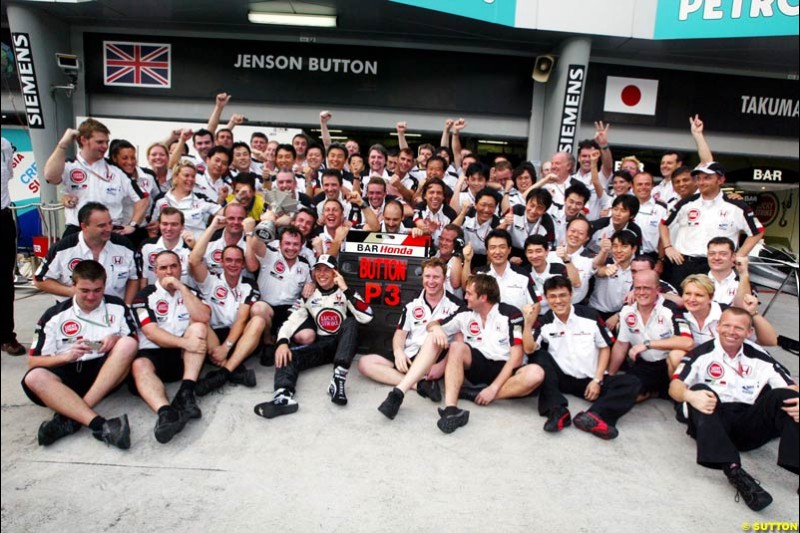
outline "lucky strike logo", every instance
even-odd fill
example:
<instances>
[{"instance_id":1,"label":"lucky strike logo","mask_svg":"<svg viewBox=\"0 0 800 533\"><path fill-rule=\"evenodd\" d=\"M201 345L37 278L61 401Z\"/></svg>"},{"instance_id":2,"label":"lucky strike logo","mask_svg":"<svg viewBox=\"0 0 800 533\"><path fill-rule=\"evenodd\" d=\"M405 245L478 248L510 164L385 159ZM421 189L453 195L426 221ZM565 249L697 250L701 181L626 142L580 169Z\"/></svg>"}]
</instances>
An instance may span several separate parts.
<instances>
[{"instance_id":1,"label":"lucky strike logo","mask_svg":"<svg viewBox=\"0 0 800 533\"><path fill-rule=\"evenodd\" d=\"M700 211L697 209L691 209L688 213L688 220L691 221L696 221L700 216Z\"/></svg>"},{"instance_id":2,"label":"lucky strike logo","mask_svg":"<svg viewBox=\"0 0 800 533\"><path fill-rule=\"evenodd\" d=\"M61 330L64 335L68 337L72 337L76 335L80 332L81 328L80 324L74 320L70 320L61 325Z\"/></svg>"},{"instance_id":3,"label":"lucky strike logo","mask_svg":"<svg viewBox=\"0 0 800 533\"><path fill-rule=\"evenodd\" d=\"M155 266L156 258L158 254L159 253L154 252L148 255L148 262L150 266Z\"/></svg>"},{"instance_id":4,"label":"lucky strike logo","mask_svg":"<svg viewBox=\"0 0 800 533\"><path fill-rule=\"evenodd\" d=\"M468 330L471 334L475 335L479 334L481 330L480 326L476 321L472 321L468 326Z\"/></svg>"},{"instance_id":5,"label":"lucky strike logo","mask_svg":"<svg viewBox=\"0 0 800 533\"><path fill-rule=\"evenodd\" d=\"M86 174L83 170L79 169L73 169L70 174L70 178L73 183L79 184L85 182L87 178Z\"/></svg>"},{"instance_id":6,"label":"lucky strike logo","mask_svg":"<svg viewBox=\"0 0 800 533\"><path fill-rule=\"evenodd\" d=\"M413 315L415 319L420 320L424 317L425 313L423 308L421 307L415 307L413 311Z\"/></svg>"},{"instance_id":7,"label":"lucky strike logo","mask_svg":"<svg viewBox=\"0 0 800 533\"><path fill-rule=\"evenodd\" d=\"M167 314L169 310L169 305L167 301L162 299L163 300L159 300L156 304L155 309L157 315L163 316Z\"/></svg>"},{"instance_id":8,"label":"lucky strike logo","mask_svg":"<svg viewBox=\"0 0 800 533\"><path fill-rule=\"evenodd\" d=\"M221 286L217 287L215 291L215 295L218 299L222 299L226 298L228 292L226 288Z\"/></svg>"},{"instance_id":9,"label":"lucky strike logo","mask_svg":"<svg viewBox=\"0 0 800 533\"><path fill-rule=\"evenodd\" d=\"M76 266L81 262L84 260L80 258L74 258L68 263L68 267L69 271L73 271Z\"/></svg>"},{"instance_id":10,"label":"lucky strike logo","mask_svg":"<svg viewBox=\"0 0 800 533\"><path fill-rule=\"evenodd\" d=\"M714 379L719 379L724 376L724 369L721 364L717 362L713 362L707 367L707 372L710 377Z\"/></svg>"},{"instance_id":11,"label":"lucky strike logo","mask_svg":"<svg viewBox=\"0 0 800 533\"><path fill-rule=\"evenodd\" d=\"M631 313L626 316L626 324L630 327L634 327L636 324L637 320L635 315Z\"/></svg>"},{"instance_id":12,"label":"lucky strike logo","mask_svg":"<svg viewBox=\"0 0 800 533\"><path fill-rule=\"evenodd\" d=\"M283 261L279 261L275 263L275 271L280 274L284 273L286 269L286 266Z\"/></svg>"},{"instance_id":13,"label":"lucky strike logo","mask_svg":"<svg viewBox=\"0 0 800 533\"><path fill-rule=\"evenodd\" d=\"M212 256L212 260L216 263L221 263L223 253L221 249L218 249L213 252Z\"/></svg>"},{"instance_id":14,"label":"lucky strike logo","mask_svg":"<svg viewBox=\"0 0 800 533\"><path fill-rule=\"evenodd\" d=\"M330 333L334 333L338 331L341 325L342 318L341 314L334 310L327 309L320 312L317 316L317 325L323 330Z\"/></svg>"}]
</instances>

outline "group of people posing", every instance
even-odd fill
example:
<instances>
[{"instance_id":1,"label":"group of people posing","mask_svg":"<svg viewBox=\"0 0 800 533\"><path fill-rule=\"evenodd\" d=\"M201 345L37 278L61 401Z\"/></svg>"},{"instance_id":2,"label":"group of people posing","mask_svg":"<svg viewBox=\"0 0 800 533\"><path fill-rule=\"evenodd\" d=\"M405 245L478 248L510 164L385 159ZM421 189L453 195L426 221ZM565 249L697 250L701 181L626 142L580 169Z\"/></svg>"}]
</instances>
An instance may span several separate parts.
<instances>
[{"instance_id":1,"label":"group of people posing","mask_svg":"<svg viewBox=\"0 0 800 533\"><path fill-rule=\"evenodd\" d=\"M759 312L759 302L749 280L748 256L759 244L764 229L743 200L722 190L726 170L712 158L699 116L689 120L701 163L692 168L683 165L682 155L671 151L662 156L659 182L631 155L615 171L607 124L597 123L595 138L579 143L576 154L557 152L539 170L527 162L516 167L500 155L488 166L460 145L464 119L446 121L440 147L424 144L411 151L405 140L406 123L397 123L398 149L371 146L363 156L354 139L343 145L329 142L327 110L320 114L321 143L299 133L290 144L279 144L256 132L247 143L234 141L233 130L244 118L235 114L226 128L216 128L230 97L219 94L206 130L177 130L146 149L150 168L138 167L135 146L124 140L109 141L109 129L93 118L66 132L43 169L47 183L63 185L67 230L36 274L36 285L59 300L39 321L22 385L31 400L56 411L38 430L39 444L48 445L87 426L96 438L123 449L131 445L127 415L107 419L94 410L103 398L124 384L156 413L155 438L165 444L201 413L197 398L231 383L255 387L256 375L245 363L255 354L265 366L275 365L273 398L254 407L255 413L269 419L298 411L297 382L301 370L332 364L328 393L335 404L347 404L345 383L357 351L359 325L371 322L374 312L338 270L337 255L351 230L430 236L434 252L422 265L422 292L404 307L389 353L361 354L356 365L363 375L392 387L378 411L394 420L410 389L439 404L437 428L449 434L468 423L470 414L458 401L489 405L500 399L537 395L545 432L557 433L572 425L602 439L616 439L620 419L639 402L659 398L674 401L677 416L697 443L699 465L722 470L751 509L763 509L772 498L741 466L739 453L780 436L778 464L798 474L798 387L787 370L764 349L777 344L777 331ZM590 407L572 416L565 393L585 398ZM181 381L171 401L164 382ZM66 157L74 141L79 146L74 160Z\"/></svg>"}]
</instances>

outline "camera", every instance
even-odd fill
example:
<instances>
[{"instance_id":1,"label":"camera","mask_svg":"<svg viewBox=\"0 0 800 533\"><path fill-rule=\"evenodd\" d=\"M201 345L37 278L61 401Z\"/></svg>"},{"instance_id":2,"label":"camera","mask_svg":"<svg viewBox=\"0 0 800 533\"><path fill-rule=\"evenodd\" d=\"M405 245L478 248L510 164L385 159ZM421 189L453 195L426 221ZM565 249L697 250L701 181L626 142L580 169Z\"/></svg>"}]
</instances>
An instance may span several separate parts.
<instances>
[{"instance_id":1,"label":"camera","mask_svg":"<svg viewBox=\"0 0 800 533\"><path fill-rule=\"evenodd\" d=\"M79 63L78 56L73 54L56 53L57 66L68 75L74 73L76 73L79 69Z\"/></svg>"}]
</instances>

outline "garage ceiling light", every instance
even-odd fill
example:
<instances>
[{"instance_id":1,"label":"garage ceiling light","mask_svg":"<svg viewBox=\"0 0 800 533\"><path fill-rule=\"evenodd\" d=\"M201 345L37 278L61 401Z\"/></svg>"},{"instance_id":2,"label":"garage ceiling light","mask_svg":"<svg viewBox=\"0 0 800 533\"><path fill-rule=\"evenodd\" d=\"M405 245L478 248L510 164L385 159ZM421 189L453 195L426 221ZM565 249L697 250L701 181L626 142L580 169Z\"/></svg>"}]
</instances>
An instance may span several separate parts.
<instances>
[{"instance_id":1,"label":"garage ceiling light","mask_svg":"<svg viewBox=\"0 0 800 533\"><path fill-rule=\"evenodd\" d=\"M248 19L251 23L275 25L300 26L312 27L335 28L337 25L337 17L334 15L314 15L286 13L273 13L255 12L251 11L248 15Z\"/></svg>"}]
</instances>

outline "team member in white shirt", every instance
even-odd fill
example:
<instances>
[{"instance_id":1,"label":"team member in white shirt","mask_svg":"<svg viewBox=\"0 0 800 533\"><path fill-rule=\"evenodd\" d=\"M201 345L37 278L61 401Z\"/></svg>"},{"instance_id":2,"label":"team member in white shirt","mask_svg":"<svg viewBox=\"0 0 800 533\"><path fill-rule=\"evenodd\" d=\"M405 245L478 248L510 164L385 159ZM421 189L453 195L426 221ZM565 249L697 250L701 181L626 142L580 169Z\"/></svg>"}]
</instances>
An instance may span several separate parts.
<instances>
[{"instance_id":1,"label":"team member in white shirt","mask_svg":"<svg viewBox=\"0 0 800 533\"><path fill-rule=\"evenodd\" d=\"M295 304L301 296L308 296L315 290L311 275L311 265L306 257L301 255L304 239L300 231L292 225L282 229L278 240L268 244L260 240L253 232L255 222L248 218L244 224L247 239L246 262L248 270L257 273L259 291L263 300L268 304L265 329L267 344L263 349L271 353L261 356L264 361L274 360L274 343L273 338L289 316Z\"/></svg>"},{"instance_id":2,"label":"team member in white shirt","mask_svg":"<svg viewBox=\"0 0 800 533\"><path fill-rule=\"evenodd\" d=\"M222 250L229 246L234 245L239 247L244 250L245 248L245 239L243 225L244 220L248 218L245 206L240 203L231 203L224 207L221 213L221 216L224 223L223 227L216 230L207 246L203 259L211 274L216 275L221 274L223 270L222 259ZM217 216L211 224L218 224L219 215Z\"/></svg>"},{"instance_id":3,"label":"team member in white shirt","mask_svg":"<svg viewBox=\"0 0 800 533\"><path fill-rule=\"evenodd\" d=\"M29 369L22 380L22 386L27 396L35 403L53 409L57 413L52 420L42 423L38 432L39 445L49 445L61 438L78 431L82 425L90 428L95 438L123 449L130 447L130 433L127 415L107 420L97 414L94 408L100 401L122 383L129 371L137 350L136 332L130 310L120 298L104 294L106 283L106 271L100 263L92 260L85 260L76 265L71 273L75 296L48 309L38 322L29 357Z\"/></svg>"},{"instance_id":4,"label":"team member in white shirt","mask_svg":"<svg viewBox=\"0 0 800 533\"><path fill-rule=\"evenodd\" d=\"M446 187L442 179L432 178L427 180L422 187L422 194L423 202L417 205L413 217L413 221L416 227L423 230L424 234L429 234L434 242L438 240L444 227L451 223L457 218L458 214L450 206L445 204L445 193Z\"/></svg>"},{"instance_id":5,"label":"team member in white shirt","mask_svg":"<svg viewBox=\"0 0 800 533\"><path fill-rule=\"evenodd\" d=\"M486 237L487 256L490 263L476 269L476 273L486 274L496 279L500 288L500 301L512 306L521 311L524 306L538 301L534 283L531 278L527 276L524 269L515 270L509 261L511 249L511 237L507 231L500 229L494 229ZM468 244L463 250L464 258L464 267L462 271L462 285L466 287L466 281L470 276L473 254L472 245Z\"/></svg>"},{"instance_id":6,"label":"team member in white shirt","mask_svg":"<svg viewBox=\"0 0 800 533\"><path fill-rule=\"evenodd\" d=\"M676 371L669 388L670 396L677 402L684 402L684 412L688 420L688 432L697 442L697 464L722 471L751 510L760 511L772 502L772 497L742 467L739 450L753 450L779 436L777 464L793 473L791 482L795 487L800 469L798 442L798 424L799 418L797 385L791 378L788 370L766 353L744 341L753 331L752 319L746 311L733 307L722 313L718 327L718 339L699 346L685 357Z\"/></svg>"},{"instance_id":7,"label":"team member in white shirt","mask_svg":"<svg viewBox=\"0 0 800 533\"><path fill-rule=\"evenodd\" d=\"M554 254L560 261L550 261L548 256L549 244L546 237L541 235L531 235L525 242L525 252L527 263L522 269L534 284L536 297L541 306L540 313L545 313L550 309L543 297L544 285L547 279L556 276L567 277L571 283L581 285L579 273L574 266L565 246L559 246Z\"/></svg>"},{"instance_id":8,"label":"team member in white shirt","mask_svg":"<svg viewBox=\"0 0 800 533\"><path fill-rule=\"evenodd\" d=\"M181 159L173 168L172 189L155 199L151 216L151 220L158 220L161 210L167 206L174 207L184 213L185 227L196 238L205 231L209 218L217 213L221 209L220 205L204 195L194 193L197 171L194 164L190 160Z\"/></svg>"},{"instance_id":9,"label":"team member in white shirt","mask_svg":"<svg viewBox=\"0 0 800 533\"><path fill-rule=\"evenodd\" d=\"M655 200L651 195L653 184L653 178L651 174L642 172L633 177L633 191L639 202L639 209L633 220L642 232L642 244L640 253L649 255L656 259L661 256L659 227L661 223L667 216L667 207L665 203Z\"/></svg>"},{"instance_id":10,"label":"team member in white shirt","mask_svg":"<svg viewBox=\"0 0 800 533\"><path fill-rule=\"evenodd\" d=\"M578 274L578 279L574 282L572 295L573 303L582 303L587 296L591 285L590 281L596 272L594 261L595 255L583 246L589 241L591 224L584 217L575 217L568 225L564 242L565 255L558 254L558 249L549 253L548 261L553 262L559 261L567 265L571 263L574 267Z\"/></svg>"},{"instance_id":11,"label":"team member in white shirt","mask_svg":"<svg viewBox=\"0 0 800 533\"><path fill-rule=\"evenodd\" d=\"M408 390L415 388L421 396L429 398L435 402L441 401L442 397L439 381L443 375L446 361L442 356L442 351L424 353L433 357L429 359L418 358L422 345L428 334L426 327L428 323L435 320L439 321L457 312L464 303L444 291L446 264L440 258L430 258L422 263L422 281L423 289L419 296L406 305L400 319L392 340L392 355L376 354L360 356L358 364L359 371L365 376L378 382L394 386L387 399L378 409L389 418L394 418L397 411L392 405L397 404L398 408Z\"/></svg>"},{"instance_id":12,"label":"team member in white shirt","mask_svg":"<svg viewBox=\"0 0 800 533\"><path fill-rule=\"evenodd\" d=\"M653 270L645 270L634 275L634 291L636 299L635 304L625 306L620 313L619 335L612 349L609 373L615 375L627 357L631 358L632 364L626 373L637 376L642 384L638 401L644 400L654 395L666 399L671 373L667 363L670 352L678 351L680 357L693 348L694 344L690 330L681 310L673 303L664 299L659 293L659 283L658 274Z\"/></svg>"},{"instance_id":13,"label":"team member in white shirt","mask_svg":"<svg viewBox=\"0 0 800 533\"><path fill-rule=\"evenodd\" d=\"M726 237L715 237L709 241L707 248L708 252L709 277L715 282L714 301L718 303L741 306L745 295L753 293L750 281L748 266L749 262L746 256L736 256L734 243Z\"/></svg>"},{"instance_id":14,"label":"team member in white shirt","mask_svg":"<svg viewBox=\"0 0 800 533\"><path fill-rule=\"evenodd\" d=\"M533 235L541 235L546 237L548 242L548 250L554 247L556 237L555 232L555 225L552 218L547 212L552 204L552 198L549 192L541 187L530 191L525 198L524 203L513 207L511 211L504 216L511 219L508 230L512 237L513 254L512 263L518 265L525 263L524 258L525 243L527 238Z\"/></svg>"},{"instance_id":15,"label":"team member in white shirt","mask_svg":"<svg viewBox=\"0 0 800 533\"><path fill-rule=\"evenodd\" d=\"M578 428L606 440L618 437L616 425L619 419L633 407L641 384L636 377L629 375L606 376L606 372L609 362L612 341L601 317L591 308L571 304L571 286L568 279L554 276L545 283L545 296L552 311L539 318L535 331L531 334L528 320L525 325L524 348L527 353L534 353L532 360L545 370L545 378L541 388L538 407L540 415L548 417L543 429L548 432L559 432L574 422ZM585 398L593 405L585 412L581 412L572 420L564 392Z\"/></svg>"},{"instance_id":16,"label":"team member in white shirt","mask_svg":"<svg viewBox=\"0 0 800 533\"><path fill-rule=\"evenodd\" d=\"M173 251L163 250L156 258L156 282L138 293L132 307L141 333L139 341L139 354L132 367L133 382L139 395L158 416L154 431L157 442L166 443L182 430L190 418L200 418L202 414L195 399L195 386L205 359L207 343L207 325L211 316L210 308L200 299L199 293L180 282L181 265L179 257ZM181 385L171 403L167 399L164 383L181 380Z\"/></svg>"},{"instance_id":17,"label":"team member in white shirt","mask_svg":"<svg viewBox=\"0 0 800 533\"><path fill-rule=\"evenodd\" d=\"M474 207L465 212L466 202L454 223L461 225L465 236L465 242L471 246L473 252L471 267L479 267L485 265L487 261L487 237L495 228L506 229L510 222L506 219L499 219L495 214L498 203L498 198L494 191L488 187L481 190L476 194Z\"/></svg>"},{"instance_id":18,"label":"team member in white shirt","mask_svg":"<svg viewBox=\"0 0 800 533\"><path fill-rule=\"evenodd\" d=\"M254 281L243 276L245 269L245 251L236 244L224 246L221 253L222 273L213 275L205 262L206 250L212 235L227 221L219 215L196 243L189 257L190 273L197 283L204 301L211 309L207 342L209 362L220 368L205 375L197 384L197 394L202 396L228 382L254 387L256 383L254 370L245 368L244 362L260 344L269 312L268 305L260 300L261 296Z\"/></svg>"},{"instance_id":19,"label":"team member in white shirt","mask_svg":"<svg viewBox=\"0 0 800 533\"><path fill-rule=\"evenodd\" d=\"M58 244L51 248L46 259L36 271L34 284L41 290L55 295L60 302L73 296L72 271L81 260L92 259L102 264L107 271L106 284L106 292L130 303L139 288L140 266L138 254L128 239L112 233L112 221L108 209L102 204L90 201L79 210L80 232L63 238Z\"/></svg>"},{"instance_id":20,"label":"team member in white shirt","mask_svg":"<svg viewBox=\"0 0 800 533\"><path fill-rule=\"evenodd\" d=\"M231 160L231 155L230 150L222 146L216 146L209 150L206 160L207 166L205 173L197 175L194 192L203 195L216 202L222 204L230 193L232 188L229 173L229 167Z\"/></svg>"},{"instance_id":21,"label":"team member in white shirt","mask_svg":"<svg viewBox=\"0 0 800 533\"><path fill-rule=\"evenodd\" d=\"M748 205L742 201L730 199L720 190L725 180L725 170L719 163L712 162L695 168L692 172L697 178L699 192L675 204L659 229L666 256L669 260L668 269L668 281L675 286L679 286L685 277L691 274L707 272L707 244L712 238L720 236L728 237L732 242L737 243L741 232L746 235L746 239L737 252L737 256L746 256L762 238L764 229ZM670 232L675 227L676 239L671 241Z\"/></svg>"},{"instance_id":22,"label":"team member in white shirt","mask_svg":"<svg viewBox=\"0 0 800 533\"><path fill-rule=\"evenodd\" d=\"M451 433L469 421L469 411L458 408L458 399L462 397L473 401L479 405L488 405L498 399L529 396L545 378L539 365L523 365L522 333L523 315L518 309L500 302L500 289L495 278L481 273L469 278L465 286L466 307L442 321L431 321L426 327L429 333L418 356L423 360L432 360L435 356L430 354L448 347L448 356L445 372L446 407L439 410L438 428L445 433ZM473 386L461 390L466 378ZM455 334L460 336L459 340L448 341Z\"/></svg>"},{"instance_id":23,"label":"team member in white shirt","mask_svg":"<svg viewBox=\"0 0 800 533\"><path fill-rule=\"evenodd\" d=\"M143 242L140 255L143 265L143 274L140 280L140 290L156 281L155 266L155 260L158 253L164 250L170 250L176 253L179 257L181 265L181 273L180 278L183 283L193 287L194 282L189 275L188 266L188 258L191 251L184 238L189 238L193 244L194 239L190 232L184 232L184 214L179 210L171 206L167 206L160 211L158 222L160 237L154 237Z\"/></svg>"},{"instance_id":24,"label":"team member in white shirt","mask_svg":"<svg viewBox=\"0 0 800 533\"><path fill-rule=\"evenodd\" d=\"M631 262L637 251L636 235L628 230L615 232L611 239L605 238L601 246L601 252L595 259L594 265L598 268L595 277L595 286L589 301L589 306L599 312L611 329L615 330L619 318L618 313L624 305L625 299L632 285L632 273L630 268Z\"/></svg>"},{"instance_id":25,"label":"team member in white shirt","mask_svg":"<svg viewBox=\"0 0 800 533\"><path fill-rule=\"evenodd\" d=\"M63 236L79 232L78 210L88 202L98 202L107 206L117 233L124 235L133 233L139 225L143 223L147 212L148 200L135 183L129 179L121 169L106 162L104 155L108 149L109 131L105 125L93 119L86 119L77 130L68 128L45 164L44 175L47 182L53 185L64 184L65 192L70 197L66 198L65 215L67 227ZM131 220L123 220L123 199L127 196L135 204ZM66 153L71 143L77 140L80 149L74 161L66 161Z\"/></svg>"}]
</instances>

